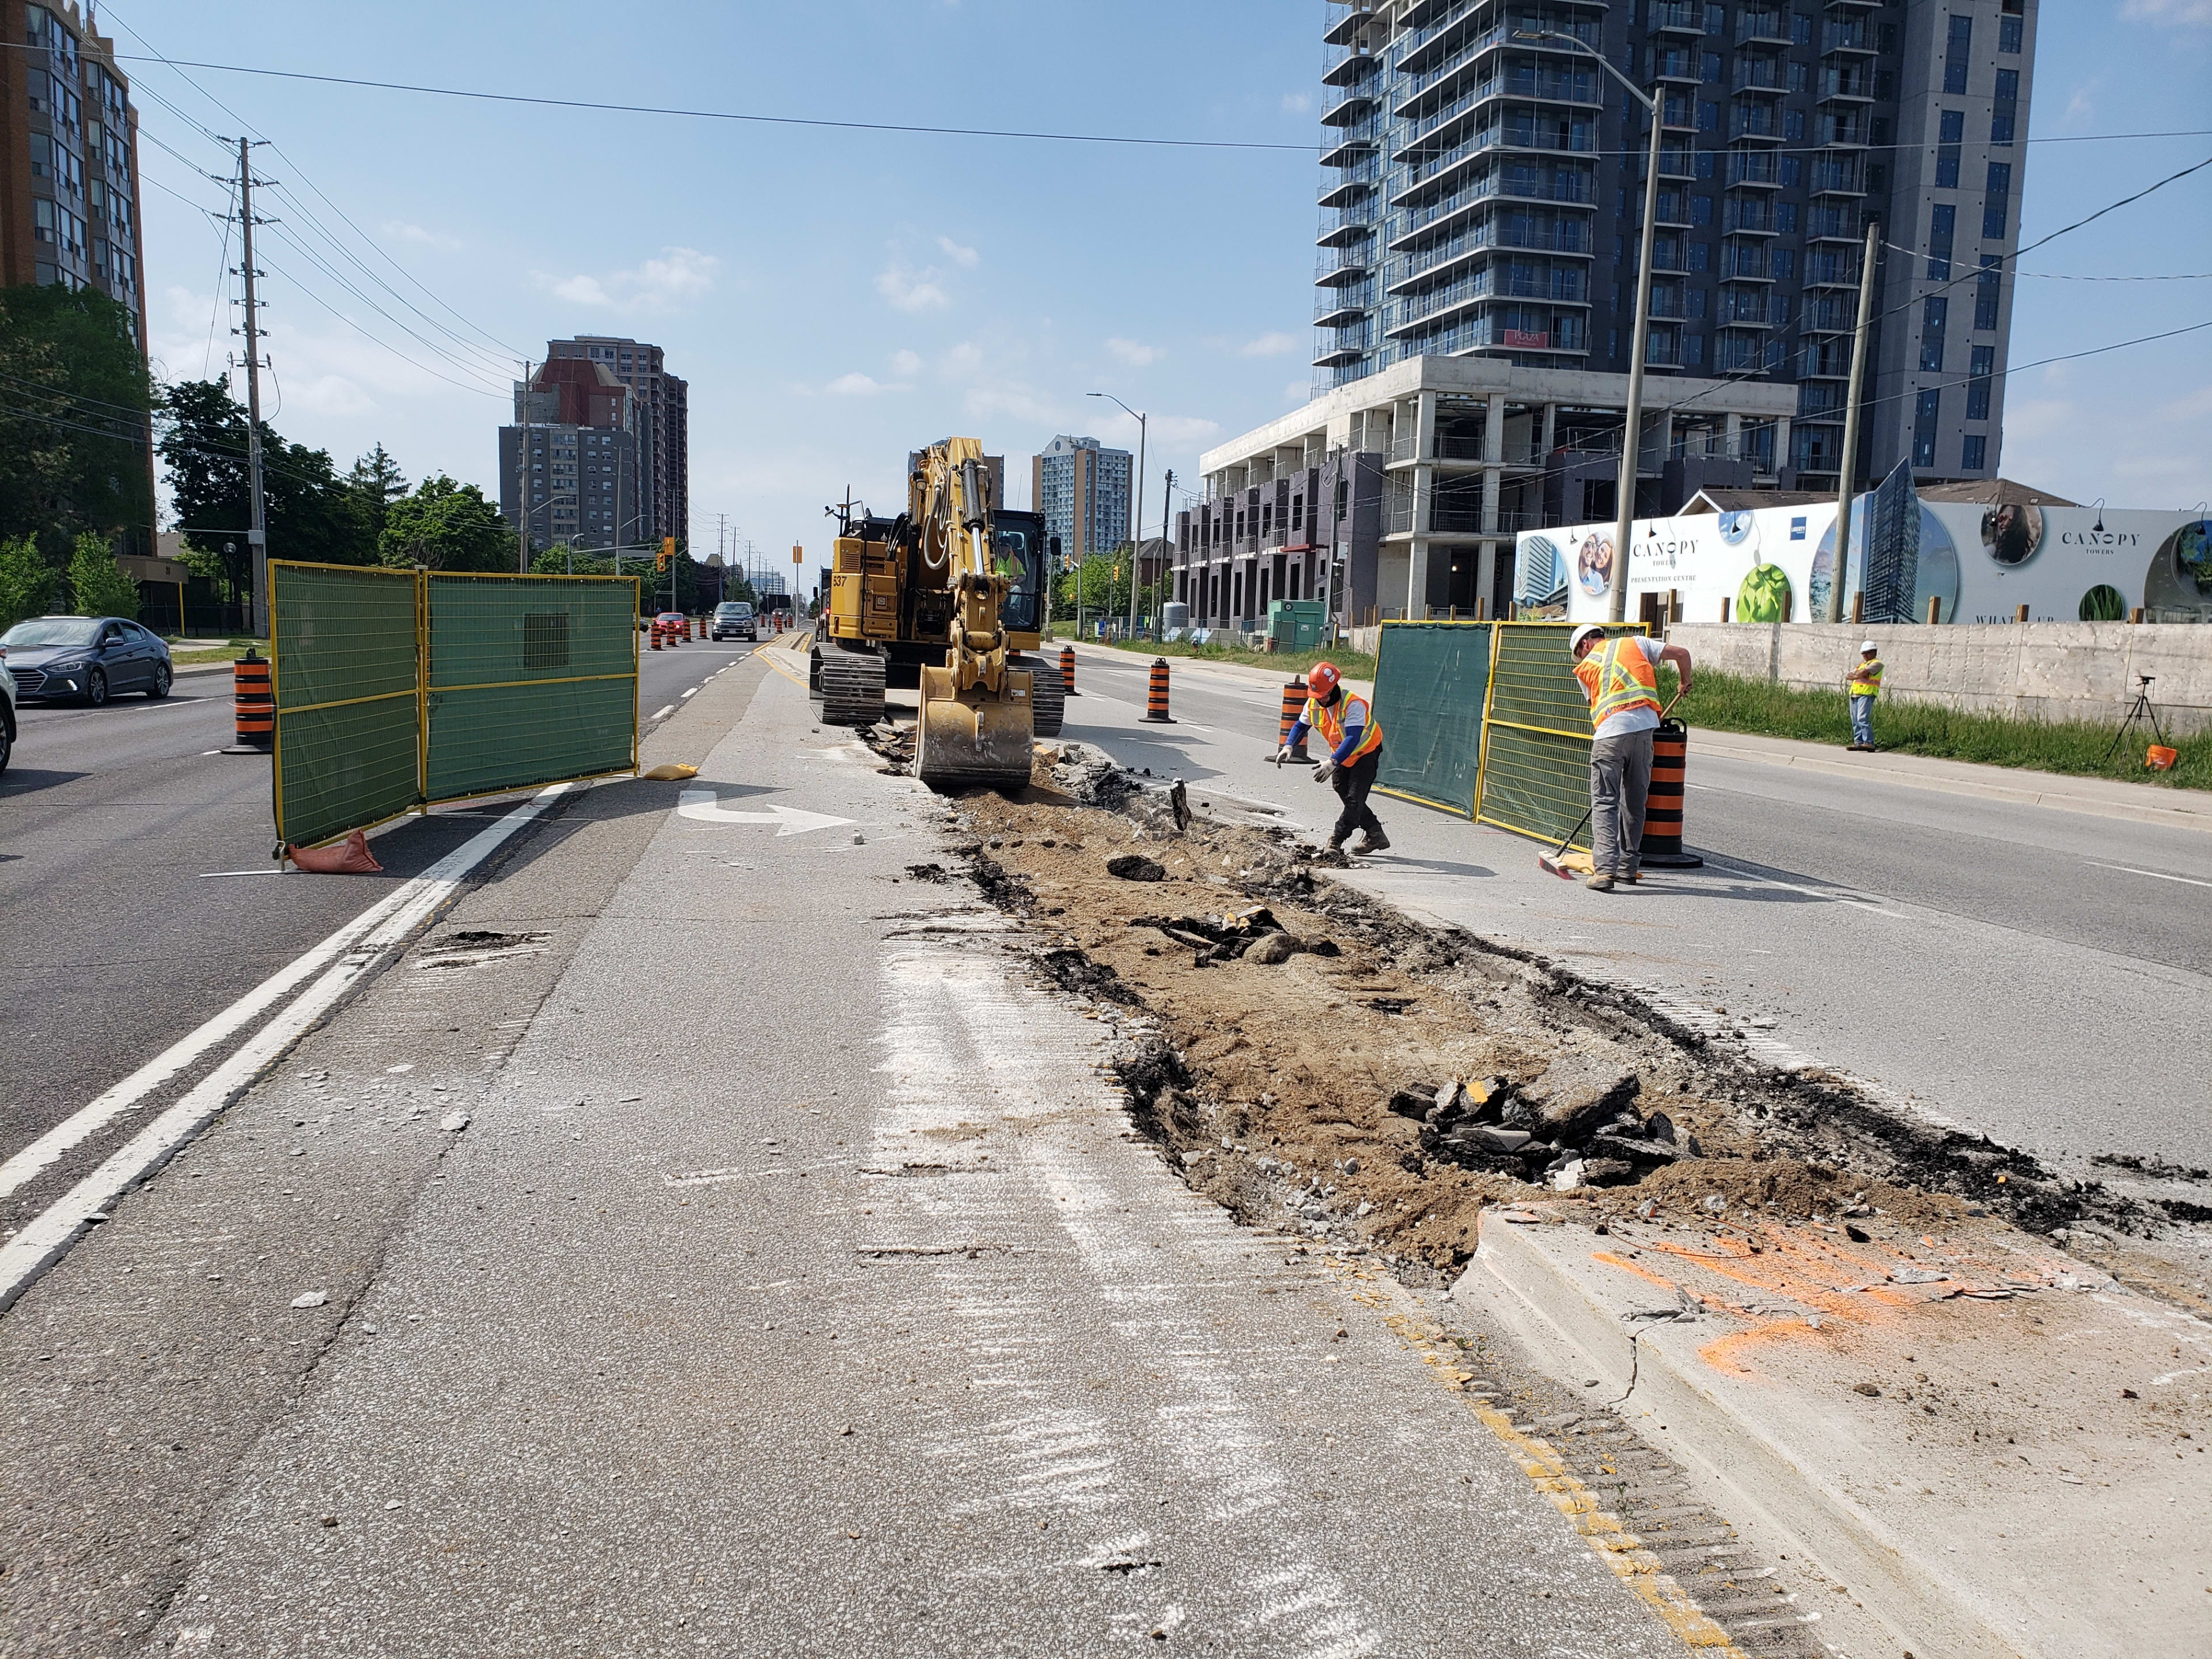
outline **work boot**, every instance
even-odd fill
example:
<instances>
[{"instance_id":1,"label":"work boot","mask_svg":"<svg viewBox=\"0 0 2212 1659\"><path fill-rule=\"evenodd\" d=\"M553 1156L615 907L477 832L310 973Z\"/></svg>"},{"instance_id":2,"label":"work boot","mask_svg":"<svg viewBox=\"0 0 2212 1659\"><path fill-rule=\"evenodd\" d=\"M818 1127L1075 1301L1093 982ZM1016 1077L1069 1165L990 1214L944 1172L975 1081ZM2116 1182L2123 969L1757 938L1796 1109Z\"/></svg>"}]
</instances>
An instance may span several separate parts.
<instances>
[{"instance_id":1,"label":"work boot","mask_svg":"<svg viewBox=\"0 0 2212 1659\"><path fill-rule=\"evenodd\" d=\"M1363 833L1361 842L1352 850L1358 855L1370 855L1387 849L1391 844L1387 836L1379 830Z\"/></svg>"},{"instance_id":2,"label":"work boot","mask_svg":"<svg viewBox=\"0 0 2212 1659\"><path fill-rule=\"evenodd\" d=\"M1612 891L1615 885L1615 878L1608 872L1596 871L1585 879L1584 886L1593 890Z\"/></svg>"}]
</instances>

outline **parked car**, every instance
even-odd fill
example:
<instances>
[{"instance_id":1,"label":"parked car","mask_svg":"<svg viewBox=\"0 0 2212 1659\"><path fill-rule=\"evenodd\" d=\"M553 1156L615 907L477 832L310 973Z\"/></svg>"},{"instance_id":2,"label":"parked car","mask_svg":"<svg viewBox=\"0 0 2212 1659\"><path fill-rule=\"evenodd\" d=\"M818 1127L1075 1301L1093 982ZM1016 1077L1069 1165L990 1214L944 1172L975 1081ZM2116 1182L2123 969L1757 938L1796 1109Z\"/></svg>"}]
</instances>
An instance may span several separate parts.
<instances>
[{"instance_id":1,"label":"parked car","mask_svg":"<svg viewBox=\"0 0 2212 1659\"><path fill-rule=\"evenodd\" d=\"M156 700L169 695L174 670L167 642L136 623L121 618L51 616L21 621L0 635L0 651L15 681L17 697L23 701L80 699L95 707L105 703L112 694L137 691Z\"/></svg>"},{"instance_id":2,"label":"parked car","mask_svg":"<svg viewBox=\"0 0 2212 1659\"><path fill-rule=\"evenodd\" d=\"M17 730L15 716L16 694L15 683L3 660L0 660L0 774L4 772L11 758Z\"/></svg>"},{"instance_id":3,"label":"parked car","mask_svg":"<svg viewBox=\"0 0 2212 1659\"><path fill-rule=\"evenodd\" d=\"M714 641L739 637L756 641L759 639L757 618L751 605L744 602L724 602L717 605L711 620L710 629L711 637Z\"/></svg>"}]
</instances>

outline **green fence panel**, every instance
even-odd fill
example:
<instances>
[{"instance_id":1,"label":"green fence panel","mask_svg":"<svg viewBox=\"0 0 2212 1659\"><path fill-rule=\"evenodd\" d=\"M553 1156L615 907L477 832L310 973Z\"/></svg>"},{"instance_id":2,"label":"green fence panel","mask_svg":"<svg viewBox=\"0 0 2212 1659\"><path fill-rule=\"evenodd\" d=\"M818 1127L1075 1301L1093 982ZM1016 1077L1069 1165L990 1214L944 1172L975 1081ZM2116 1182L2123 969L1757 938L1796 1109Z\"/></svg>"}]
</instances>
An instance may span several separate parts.
<instances>
[{"instance_id":1,"label":"green fence panel","mask_svg":"<svg viewBox=\"0 0 2212 1659\"><path fill-rule=\"evenodd\" d=\"M307 847L392 817L417 802L419 757L416 584L413 573L278 562L270 562L272 676L276 704L275 811L279 841Z\"/></svg>"},{"instance_id":2,"label":"green fence panel","mask_svg":"<svg viewBox=\"0 0 2212 1659\"><path fill-rule=\"evenodd\" d=\"M1374 704L1385 736L1376 787L1384 792L1471 817L1474 811L1492 624L1389 621L1382 625Z\"/></svg>"},{"instance_id":3,"label":"green fence panel","mask_svg":"<svg viewBox=\"0 0 2212 1659\"><path fill-rule=\"evenodd\" d=\"M1588 703L1566 649L1572 626L1561 622L1498 624L1499 637L1492 663L1477 817L1480 821L1556 842L1566 838L1589 808L1589 764L1592 738ZM1640 624L1608 628L1608 634L1644 632ZM1588 849L1586 828L1574 846Z\"/></svg>"},{"instance_id":4,"label":"green fence panel","mask_svg":"<svg viewBox=\"0 0 2212 1659\"><path fill-rule=\"evenodd\" d=\"M425 579L428 733L422 793L430 802L452 800L607 773L635 764L638 581L623 577L483 576L433 574Z\"/></svg>"}]
</instances>

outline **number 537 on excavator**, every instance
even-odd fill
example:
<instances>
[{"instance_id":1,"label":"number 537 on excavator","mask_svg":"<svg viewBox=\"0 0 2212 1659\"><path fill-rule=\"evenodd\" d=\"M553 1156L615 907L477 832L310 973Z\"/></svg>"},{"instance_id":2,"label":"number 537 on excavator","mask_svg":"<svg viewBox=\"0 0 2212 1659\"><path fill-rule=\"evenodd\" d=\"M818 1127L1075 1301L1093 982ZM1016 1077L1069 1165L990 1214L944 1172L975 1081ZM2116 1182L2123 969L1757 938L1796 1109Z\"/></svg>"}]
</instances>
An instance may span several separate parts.
<instances>
[{"instance_id":1,"label":"number 537 on excavator","mask_svg":"<svg viewBox=\"0 0 2212 1659\"><path fill-rule=\"evenodd\" d=\"M996 509L990 468L977 440L955 436L921 451L909 473L908 509L894 519L845 513L835 545L830 589L810 653L810 688L827 723L866 726L883 717L886 686L915 687L920 693L915 761L916 775L931 785L988 784L1015 787L1029 780L1033 737L1057 735L1064 694L1058 669L1037 656L1045 598L1046 550L1037 515Z\"/></svg>"}]
</instances>

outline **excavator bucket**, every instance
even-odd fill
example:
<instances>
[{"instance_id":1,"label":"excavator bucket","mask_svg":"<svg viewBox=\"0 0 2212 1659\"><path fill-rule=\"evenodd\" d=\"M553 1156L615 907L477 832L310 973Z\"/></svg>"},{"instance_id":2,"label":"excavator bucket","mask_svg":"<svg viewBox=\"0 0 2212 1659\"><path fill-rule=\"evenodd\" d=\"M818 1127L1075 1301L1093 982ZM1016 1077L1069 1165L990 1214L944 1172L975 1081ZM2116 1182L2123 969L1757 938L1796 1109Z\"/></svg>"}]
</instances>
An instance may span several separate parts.
<instances>
[{"instance_id":1,"label":"excavator bucket","mask_svg":"<svg viewBox=\"0 0 2212 1659\"><path fill-rule=\"evenodd\" d=\"M934 787L973 785L1018 787L1030 780L1033 747L1033 674L1028 671L1007 670L1004 693L995 695L981 684L963 692L956 690L953 674L948 668L924 666L921 672L915 768L918 778Z\"/></svg>"}]
</instances>

